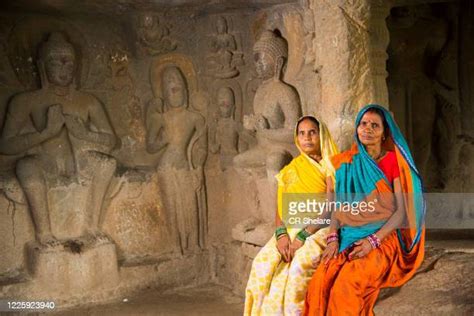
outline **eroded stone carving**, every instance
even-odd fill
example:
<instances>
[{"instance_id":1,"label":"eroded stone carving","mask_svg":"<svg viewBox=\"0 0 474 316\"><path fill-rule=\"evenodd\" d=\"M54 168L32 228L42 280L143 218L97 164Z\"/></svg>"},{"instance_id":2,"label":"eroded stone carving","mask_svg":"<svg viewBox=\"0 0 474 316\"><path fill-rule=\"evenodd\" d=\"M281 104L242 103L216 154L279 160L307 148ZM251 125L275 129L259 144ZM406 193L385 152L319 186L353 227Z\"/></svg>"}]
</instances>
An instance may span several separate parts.
<instances>
[{"instance_id":1,"label":"eroded stone carving","mask_svg":"<svg viewBox=\"0 0 474 316\"><path fill-rule=\"evenodd\" d=\"M16 86L20 84L16 80L15 74L12 68L7 54L8 50L8 46L7 31L9 26L6 22L2 21L0 24L0 87L9 86Z\"/></svg>"},{"instance_id":2,"label":"eroded stone carving","mask_svg":"<svg viewBox=\"0 0 474 316\"><path fill-rule=\"evenodd\" d=\"M129 55L125 52L117 52L110 56L109 64L111 75L110 84L114 92L111 97L111 101L114 102L114 105L126 110L123 114L124 118L121 122L119 121L113 122L116 127L117 136L121 138L122 146L129 150L137 142L141 144L145 144L145 134L143 118L143 113L140 100L136 93L136 85L130 73L129 66ZM123 126L119 126L122 122Z\"/></svg>"},{"instance_id":3,"label":"eroded stone carving","mask_svg":"<svg viewBox=\"0 0 474 316\"><path fill-rule=\"evenodd\" d=\"M203 169L207 154L207 131L204 117L199 113L191 109L189 97L190 93L187 87L187 82L180 68L173 64L169 64L159 70L157 76L152 74L151 83L155 91L161 94L162 104L156 102L148 107L146 120L147 132L146 139L147 149L150 153L163 152L157 168L171 227L176 227L177 233L177 243L183 253L204 247L204 239L207 229L207 208Z\"/></svg>"},{"instance_id":4,"label":"eroded stone carving","mask_svg":"<svg viewBox=\"0 0 474 316\"><path fill-rule=\"evenodd\" d=\"M51 217L52 204L49 194L54 188L75 185L87 190L84 208L79 210L85 218L83 235L91 236L95 240L106 239L99 227L103 200L116 166L115 160L108 155L115 144L115 136L102 105L93 95L81 91L76 88L74 80L78 62L74 47L69 43L61 33L52 33L41 47L37 64L40 75L42 86L39 90L21 93L13 98L9 105L7 114L0 141L0 153L21 156L16 165L16 174L27 199L35 227L37 241L44 246L54 246L59 244L53 233L54 226L59 224ZM74 207L66 202L62 207Z\"/></svg>"},{"instance_id":5,"label":"eroded stone carving","mask_svg":"<svg viewBox=\"0 0 474 316\"><path fill-rule=\"evenodd\" d=\"M139 14L136 29L138 39L138 43L143 51L147 54L153 56L175 50L177 46L176 41L171 38L169 28L161 22L158 16L149 12Z\"/></svg>"},{"instance_id":6,"label":"eroded stone carving","mask_svg":"<svg viewBox=\"0 0 474 316\"><path fill-rule=\"evenodd\" d=\"M270 179L291 159L291 154L294 150L293 139L293 126L301 113L301 106L298 94L293 87L282 81L282 71L288 56L287 44L283 38L272 31L264 31L253 47L256 70L258 75L263 81L257 89L254 99L254 114L244 116L244 126L247 130L255 132L258 144L250 150L238 155L234 159L235 166L242 168L251 168L266 167L267 174Z\"/></svg>"},{"instance_id":7,"label":"eroded stone carving","mask_svg":"<svg viewBox=\"0 0 474 316\"><path fill-rule=\"evenodd\" d=\"M414 157L421 172L424 177L428 176L428 164L432 151L433 133L436 119L437 97L438 91L443 85L442 80L436 71L439 64L439 57L448 39L448 27L446 21L432 17L428 19L419 17L420 9L417 10L413 7L398 7L393 9L388 20L388 24L391 34L388 50L390 57L388 62L390 103L394 105L393 110L397 120L411 141L414 152Z\"/></svg>"},{"instance_id":8,"label":"eroded stone carving","mask_svg":"<svg viewBox=\"0 0 474 316\"><path fill-rule=\"evenodd\" d=\"M222 87L217 91L216 99L218 110L216 114L215 123L210 126L210 141L211 139L210 149L211 153L220 153L220 161L221 169L224 170L232 164L233 157L243 150L242 142L249 143L253 142L254 138L243 130L242 124L235 119L236 105L236 101L234 91L229 87Z\"/></svg>"},{"instance_id":9,"label":"eroded stone carving","mask_svg":"<svg viewBox=\"0 0 474 316\"><path fill-rule=\"evenodd\" d=\"M238 50L237 42L233 34L229 33L227 20L221 16L216 20L216 32L211 39L210 44L211 52L207 58L208 66L208 72L213 76L219 78L231 78L237 76L239 73L237 66L243 65L243 53Z\"/></svg>"},{"instance_id":10,"label":"eroded stone carving","mask_svg":"<svg viewBox=\"0 0 474 316\"><path fill-rule=\"evenodd\" d=\"M39 16L32 15L23 18L12 25L8 35L7 52L10 63L19 83L23 86L25 90L35 90L40 88L42 84L40 71L37 67L38 53L38 44L44 41L46 35L56 32L61 32L67 35L67 39L75 48L75 53L78 58L77 61L78 66L75 75L76 84L83 88L85 83L89 83L89 74L91 57L89 44L81 31L74 25L68 21L57 16Z\"/></svg>"}]
</instances>

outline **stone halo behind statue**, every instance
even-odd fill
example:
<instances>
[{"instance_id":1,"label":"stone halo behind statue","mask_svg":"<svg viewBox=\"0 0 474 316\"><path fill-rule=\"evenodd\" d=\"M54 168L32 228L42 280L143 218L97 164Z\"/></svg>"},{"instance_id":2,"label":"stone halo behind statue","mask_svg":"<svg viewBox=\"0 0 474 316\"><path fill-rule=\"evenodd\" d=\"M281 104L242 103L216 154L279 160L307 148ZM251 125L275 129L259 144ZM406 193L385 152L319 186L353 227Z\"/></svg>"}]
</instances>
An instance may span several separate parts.
<instances>
[{"instance_id":1,"label":"stone halo behind statue","mask_svg":"<svg viewBox=\"0 0 474 316\"><path fill-rule=\"evenodd\" d=\"M179 68L184 76L189 94L190 97L198 92L199 88L197 76L194 66L192 62L187 56L177 53L172 53L168 54L162 55L154 60L150 68L150 81L155 83L151 85L153 94L155 98L162 98L161 83L162 79L161 74L163 69L171 65L174 65Z\"/></svg>"}]
</instances>

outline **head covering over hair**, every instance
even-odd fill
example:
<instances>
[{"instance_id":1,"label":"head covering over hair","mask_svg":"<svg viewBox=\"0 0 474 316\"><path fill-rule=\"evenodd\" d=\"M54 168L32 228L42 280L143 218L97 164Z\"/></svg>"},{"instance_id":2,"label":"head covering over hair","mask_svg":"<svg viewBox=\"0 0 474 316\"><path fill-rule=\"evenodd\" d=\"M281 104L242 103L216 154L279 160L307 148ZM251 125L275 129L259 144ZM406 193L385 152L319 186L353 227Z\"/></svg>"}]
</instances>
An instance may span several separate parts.
<instances>
[{"instance_id":1,"label":"head covering over hair","mask_svg":"<svg viewBox=\"0 0 474 316\"><path fill-rule=\"evenodd\" d=\"M383 115L389 129L389 134L381 146L385 148L395 151L400 173L400 181L404 198L407 223L405 227L398 229L399 242L406 253L411 252L423 236L424 232L425 201L423 196L422 181L418 170L415 164L407 143L400 130L389 111L380 105L370 104L361 109L357 116L355 124L357 130L361 120L365 113L372 109L378 109ZM355 137L355 142L350 150L333 157L332 161L336 171L335 175L336 179L335 190L337 201L355 202L360 201L370 196L380 196L384 193L393 192L392 184L388 182L386 177L377 164L367 152L364 145L360 142L356 130ZM342 223L340 249L341 251L348 247L354 242L378 231L386 222L394 210L396 203L390 213L385 213L384 218L377 217L377 212L371 213L367 212L353 216L339 212L339 219ZM384 208L380 203L376 203L378 207ZM379 215L384 213L379 211Z\"/></svg>"},{"instance_id":2,"label":"head covering over hair","mask_svg":"<svg viewBox=\"0 0 474 316\"><path fill-rule=\"evenodd\" d=\"M334 169L331 163L330 157L338 153L338 149L331 136L325 124L319 120L312 116L307 115L300 118L295 126L294 133L294 141L301 154L295 158L286 166L282 169L276 177L278 184L278 209L279 215L283 220L283 193L326 193L326 178L330 177L334 179ZM297 133L297 128L300 122L309 117L319 122L319 131L321 151L321 155L322 159L318 162L311 158L303 152L298 142Z\"/></svg>"}]
</instances>

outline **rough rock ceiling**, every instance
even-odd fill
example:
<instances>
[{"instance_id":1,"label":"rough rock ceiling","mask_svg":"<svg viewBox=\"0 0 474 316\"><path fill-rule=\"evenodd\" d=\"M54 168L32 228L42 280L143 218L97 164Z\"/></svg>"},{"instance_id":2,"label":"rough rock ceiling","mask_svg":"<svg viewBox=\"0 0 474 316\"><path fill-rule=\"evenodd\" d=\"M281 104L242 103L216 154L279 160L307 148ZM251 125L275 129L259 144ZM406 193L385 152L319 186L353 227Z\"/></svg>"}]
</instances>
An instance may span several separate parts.
<instances>
[{"instance_id":1,"label":"rough rock ceiling","mask_svg":"<svg viewBox=\"0 0 474 316\"><path fill-rule=\"evenodd\" d=\"M252 10L285 3L294 3L302 1L300 0L2 0L0 3L0 9L12 11L33 12L37 12L57 14L84 14L93 15L97 14L112 15L126 15L137 11L150 10L174 13L185 12L187 13L195 11L202 13L211 12L219 12L231 10Z\"/></svg>"}]
</instances>

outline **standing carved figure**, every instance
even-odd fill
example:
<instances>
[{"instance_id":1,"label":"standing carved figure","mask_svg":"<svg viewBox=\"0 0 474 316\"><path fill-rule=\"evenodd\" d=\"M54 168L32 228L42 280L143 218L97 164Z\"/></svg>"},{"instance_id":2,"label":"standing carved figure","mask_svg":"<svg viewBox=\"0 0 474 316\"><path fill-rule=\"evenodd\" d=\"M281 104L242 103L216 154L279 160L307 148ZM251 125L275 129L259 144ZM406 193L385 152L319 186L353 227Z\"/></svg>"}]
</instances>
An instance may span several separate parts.
<instances>
[{"instance_id":1,"label":"standing carved figure","mask_svg":"<svg viewBox=\"0 0 474 316\"><path fill-rule=\"evenodd\" d=\"M163 152L158 165L159 180L164 192L165 205L170 219L171 229L176 229L178 233L178 243L182 253L200 247L204 247L204 237L207 230L207 209L204 181L203 166L207 156L207 133L204 116L194 111L189 108L188 92L186 81L180 69L175 66L171 65L163 69L161 73L161 87L156 88L161 90L163 101L162 108L152 107L147 110L147 148L150 153ZM152 78L152 84L157 85Z\"/></svg>"},{"instance_id":2,"label":"standing carved figure","mask_svg":"<svg viewBox=\"0 0 474 316\"><path fill-rule=\"evenodd\" d=\"M232 164L233 157L234 157L245 149L241 145L254 142L254 138L248 132L244 131L241 123L235 120L235 95L233 91L230 87L221 87L217 93L217 98L218 111L215 125L210 126L210 151L213 153L219 153L221 169L224 170Z\"/></svg>"}]
</instances>

